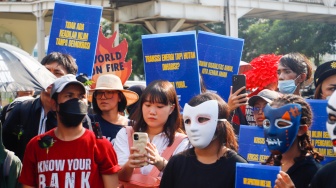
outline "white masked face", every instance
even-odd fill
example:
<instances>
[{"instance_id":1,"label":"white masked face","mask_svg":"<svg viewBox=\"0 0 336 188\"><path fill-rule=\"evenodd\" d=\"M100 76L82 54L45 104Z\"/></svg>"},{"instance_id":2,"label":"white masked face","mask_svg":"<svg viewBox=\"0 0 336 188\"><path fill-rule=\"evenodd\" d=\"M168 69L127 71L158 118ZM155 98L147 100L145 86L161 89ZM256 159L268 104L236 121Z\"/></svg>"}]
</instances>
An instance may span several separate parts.
<instances>
[{"instance_id":1,"label":"white masked face","mask_svg":"<svg viewBox=\"0 0 336 188\"><path fill-rule=\"evenodd\" d=\"M329 100L328 99L328 104L327 109L328 119L326 124L326 128L327 130L333 145L334 152L336 152L336 92L334 92L331 96Z\"/></svg>"},{"instance_id":2,"label":"white masked face","mask_svg":"<svg viewBox=\"0 0 336 188\"><path fill-rule=\"evenodd\" d=\"M187 104L185 104L183 111L183 118L185 126L186 131L189 139L192 145L196 148L202 149L208 146L213 139L217 125L218 119L218 102L215 100L210 100L198 105L199 106L192 107Z\"/></svg>"}]
</instances>

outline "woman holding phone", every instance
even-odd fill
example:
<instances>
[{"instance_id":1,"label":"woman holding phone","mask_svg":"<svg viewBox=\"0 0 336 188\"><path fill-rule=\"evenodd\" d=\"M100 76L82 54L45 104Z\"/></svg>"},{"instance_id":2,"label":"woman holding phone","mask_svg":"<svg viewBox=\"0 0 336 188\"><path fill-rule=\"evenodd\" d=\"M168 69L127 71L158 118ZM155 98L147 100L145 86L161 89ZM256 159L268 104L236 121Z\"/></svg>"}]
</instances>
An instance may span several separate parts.
<instances>
[{"instance_id":1,"label":"woman holding phone","mask_svg":"<svg viewBox=\"0 0 336 188\"><path fill-rule=\"evenodd\" d=\"M135 147L129 148L129 139L132 135L128 134L126 128L120 130L117 135L114 147L118 157L118 162L122 169L119 174L119 180L128 182L134 173L139 173L145 175L147 175L155 168L162 172L165 167L168 162L162 155L166 149L173 145L177 137L183 136L184 138L178 146L174 150L173 155L178 153L187 149L189 142L181 128L180 106L179 105L176 92L174 86L169 81L157 80L149 84L144 91L139 101L139 105L136 110L133 117L135 118L132 124L133 132L143 132L148 133L147 154L139 154L139 149ZM143 166L143 163L148 163L148 165ZM161 177L162 173L159 174Z\"/></svg>"}]
</instances>

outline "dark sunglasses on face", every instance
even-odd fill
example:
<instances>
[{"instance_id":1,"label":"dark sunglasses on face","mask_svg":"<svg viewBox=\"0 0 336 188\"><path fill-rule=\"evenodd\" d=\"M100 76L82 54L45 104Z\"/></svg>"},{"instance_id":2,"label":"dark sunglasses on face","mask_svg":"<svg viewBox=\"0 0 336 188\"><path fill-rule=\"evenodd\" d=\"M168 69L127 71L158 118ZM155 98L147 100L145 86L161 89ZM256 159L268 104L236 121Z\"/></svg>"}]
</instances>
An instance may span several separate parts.
<instances>
[{"instance_id":1,"label":"dark sunglasses on face","mask_svg":"<svg viewBox=\"0 0 336 188\"><path fill-rule=\"evenodd\" d=\"M112 90L108 91L97 91L94 93L94 97L98 99L101 99L103 96L103 94L106 99L110 99L114 97L112 96L117 93L118 93L118 91Z\"/></svg>"}]
</instances>

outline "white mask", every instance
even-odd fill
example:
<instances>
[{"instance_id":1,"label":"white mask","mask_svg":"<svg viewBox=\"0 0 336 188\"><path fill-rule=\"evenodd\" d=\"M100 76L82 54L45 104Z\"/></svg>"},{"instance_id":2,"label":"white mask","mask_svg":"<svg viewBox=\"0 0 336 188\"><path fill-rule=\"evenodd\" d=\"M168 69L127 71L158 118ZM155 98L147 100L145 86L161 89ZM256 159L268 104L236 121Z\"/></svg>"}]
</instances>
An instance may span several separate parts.
<instances>
[{"instance_id":1,"label":"white mask","mask_svg":"<svg viewBox=\"0 0 336 188\"><path fill-rule=\"evenodd\" d=\"M217 100L210 100L197 105L199 106L191 107L186 103L183 110L183 118L186 131L189 139L192 145L196 148L202 149L208 146L214 138L215 131L217 127L217 121L225 121L225 119L218 119L218 104Z\"/></svg>"},{"instance_id":2,"label":"white mask","mask_svg":"<svg viewBox=\"0 0 336 188\"><path fill-rule=\"evenodd\" d=\"M328 101L327 109L328 119L326 123L326 128L327 130L333 145L334 152L336 152L336 135L334 134L336 131L336 122L334 117L336 117L336 92L334 92L330 97L330 98Z\"/></svg>"}]
</instances>

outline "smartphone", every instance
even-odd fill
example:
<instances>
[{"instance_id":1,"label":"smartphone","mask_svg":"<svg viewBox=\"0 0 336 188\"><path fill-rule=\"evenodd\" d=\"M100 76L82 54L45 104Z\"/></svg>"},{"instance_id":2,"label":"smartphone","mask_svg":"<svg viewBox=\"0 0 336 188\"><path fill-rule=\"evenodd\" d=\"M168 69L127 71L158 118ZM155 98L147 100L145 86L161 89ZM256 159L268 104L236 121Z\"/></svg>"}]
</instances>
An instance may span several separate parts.
<instances>
[{"instance_id":1,"label":"smartphone","mask_svg":"<svg viewBox=\"0 0 336 188\"><path fill-rule=\"evenodd\" d=\"M133 147L137 147L135 148L139 149L139 154L146 154L147 152L145 148L147 144L148 138L148 134L143 132L134 132L132 136L133 138ZM144 166L148 164L149 163L145 162L141 165Z\"/></svg>"},{"instance_id":2,"label":"smartphone","mask_svg":"<svg viewBox=\"0 0 336 188\"><path fill-rule=\"evenodd\" d=\"M232 93L234 93L242 87L246 86L246 76L244 75L233 75L232 78ZM238 95L246 93L246 87L245 89L241 91Z\"/></svg>"}]
</instances>

